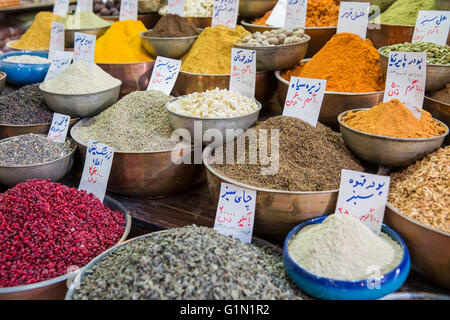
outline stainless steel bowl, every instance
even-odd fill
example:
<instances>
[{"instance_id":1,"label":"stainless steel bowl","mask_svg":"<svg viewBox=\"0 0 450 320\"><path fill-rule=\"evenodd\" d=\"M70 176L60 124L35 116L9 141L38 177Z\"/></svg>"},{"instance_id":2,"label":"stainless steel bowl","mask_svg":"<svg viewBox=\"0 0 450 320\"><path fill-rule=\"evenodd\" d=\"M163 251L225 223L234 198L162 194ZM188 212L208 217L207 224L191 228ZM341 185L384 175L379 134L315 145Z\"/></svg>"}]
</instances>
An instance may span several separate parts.
<instances>
[{"instance_id":1,"label":"stainless steel bowl","mask_svg":"<svg viewBox=\"0 0 450 320\"><path fill-rule=\"evenodd\" d=\"M45 124L22 125L10 125L0 124L0 139L3 139L15 136L29 133L42 134L48 134L49 128L50 130L51 123L47 123ZM73 126L80 118L71 118L69 128Z\"/></svg>"},{"instance_id":2,"label":"stainless steel bowl","mask_svg":"<svg viewBox=\"0 0 450 320\"><path fill-rule=\"evenodd\" d=\"M110 26L106 26L106 27L97 28L81 29L64 29L65 48L73 48L74 46L74 38L75 32L80 32L89 34L94 35L98 38L104 34L109 27Z\"/></svg>"},{"instance_id":3,"label":"stainless steel bowl","mask_svg":"<svg viewBox=\"0 0 450 320\"><path fill-rule=\"evenodd\" d=\"M352 128L343 123L341 119L349 112L345 111L338 116L338 120L342 136L345 143L352 152L360 158L371 163L391 167L399 167L406 166L422 158L427 154L439 148L442 144L446 135L448 134L449 128L443 123L437 120L440 124L446 128L446 132L439 136L427 138L400 138L380 136L363 132ZM364 108L351 110L357 112L370 109Z\"/></svg>"},{"instance_id":4,"label":"stainless steel bowl","mask_svg":"<svg viewBox=\"0 0 450 320\"><path fill-rule=\"evenodd\" d=\"M404 240L409 250L413 267L425 276L440 285L450 289L450 234L430 227L410 218L398 210L388 203L386 207L385 218L385 223L397 231Z\"/></svg>"},{"instance_id":5,"label":"stainless steel bowl","mask_svg":"<svg viewBox=\"0 0 450 320\"><path fill-rule=\"evenodd\" d=\"M426 64L426 78L425 91L428 92L439 90L445 87L447 83L450 83L450 65L440 65ZM380 61L383 71L385 75L387 74L388 64L388 56L382 55L381 51L384 47L378 49L380 56Z\"/></svg>"},{"instance_id":6,"label":"stainless steel bowl","mask_svg":"<svg viewBox=\"0 0 450 320\"><path fill-rule=\"evenodd\" d=\"M113 88L99 92L86 94L64 94L54 93L47 91L42 88L42 83L38 86L43 95L43 97L50 109L58 113L64 114L77 117L81 117L92 116L97 114L109 107L117 101L119 96L121 83Z\"/></svg>"},{"instance_id":7,"label":"stainless steel bowl","mask_svg":"<svg viewBox=\"0 0 450 320\"><path fill-rule=\"evenodd\" d=\"M142 197L153 198L162 197L182 191L194 185L203 179L202 175L203 169L201 165L189 164L181 164L177 165L172 162L172 152L174 159L185 159L188 157L193 157L195 150L194 146L174 151L170 150L147 152L127 152L115 150L107 188L108 191L134 197ZM71 136L77 143L82 155L82 159L85 159L87 145L79 139L76 134L76 128L83 125L88 119L81 119L71 130Z\"/></svg>"},{"instance_id":8,"label":"stainless steel bowl","mask_svg":"<svg viewBox=\"0 0 450 320\"><path fill-rule=\"evenodd\" d=\"M144 48L149 54L155 58L159 56L175 59L182 57L191 47L194 42L198 37L201 31L199 28L199 34L194 36L178 37L166 38L149 36L148 34L151 30L144 31L139 34L141 38L141 42Z\"/></svg>"},{"instance_id":9,"label":"stainless steel bowl","mask_svg":"<svg viewBox=\"0 0 450 320\"><path fill-rule=\"evenodd\" d=\"M5 47L6 45L6 48L12 51L20 51L25 50L23 49L17 49L10 46L12 45L18 41L19 40L11 40L7 42L6 41ZM44 52L48 52L48 50L39 50L29 49L25 49L27 51Z\"/></svg>"},{"instance_id":10,"label":"stainless steel bowl","mask_svg":"<svg viewBox=\"0 0 450 320\"><path fill-rule=\"evenodd\" d=\"M433 99L429 97L425 96L424 101L423 108L427 111L431 113L432 117L437 119L441 121L450 127L450 104L447 104L443 102ZM445 146L446 145L450 144L450 135L447 135L444 141Z\"/></svg>"},{"instance_id":11,"label":"stainless steel bowl","mask_svg":"<svg viewBox=\"0 0 450 320\"><path fill-rule=\"evenodd\" d=\"M5 86L7 74L4 72L0 72L0 96L1 94L2 93Z\"/></svg>"},{"instance_id":12,"label":"stainless steel bowl","mask_svg":"<svg viewBox=\"0 0 450 320\"><path fill-rule=\"evenodd\" d=\"M277 1L278 0L240 0L239 3L239 15L244 17L253 18L257 18L264 15L267 11L271 10L276 5Z\"/></svg>"},{"instance_id":13,"label":"stainless steel bowl","mask_svg":"<svg viewBox=\"0 0 450 320\"><path fill-rule=\"evenodd\" d=\"M308 44L311 37L307 36L307 40L299 43L283 45L269 46L264 47L260 46L251 46L235 43L233 45L237 48L252 50L256 50L256 67L257 71L272 71L291 68L298 64L305 56L308 49Z\"/></svg>"},{"instance_id":14,"label":"stainless steel bowl","mask_svg":"<svg viewBox=\"0 0 450 320\"><path fill-rule=\"evenodd\" d=\"M207 27L211 27L212 19L212 17L187 17L185 16L183 17L192 23L198 28L202 28L203 29Z\"/></svg>"},{"instance_id":15,"label":"stainless steel bowl","mask_svg":"<svg viewBox=\"0 0 450 320\"><path fill-rule=\"evenodd\" d=\"M70 170L74 162L74 157L77 146L73 140L68 138L71 144L71 150L69 154L56 160L40 164L27 166L0 166L0 183L4 184L8 186L12 186L30 179L49 179L53 181L57 181L64 177ZM1 140L0 143L15 138L13 137Z\"/></svg>"},{"instance_id":16,"label":"stainless steel bowl","mask_svg":"<svg viewBox=\"0 0 450 320\"><path fill-rule=\"evenodd\" d=\"M63 300L68 289L68 284L66 281L77 275L78 271L75 271L49 280L27 285L3 288L0 288L0 300L59 300ZM118 243L119 244L125 241L131 229L131 217L123 205L117 201L108 196L105 196L103 203L112 210L118 210L124 213L126 223L124 233Z\"/></svg>"},{"instance_id":17,"label":"stainless steel bowl","mask_svg":"<svg viewBox=\"0 0 450 320\"><path fill-rule=\"evenodd\" d=\"M156 12L152 12L150 13L146 13L138 14L137 19L138 20L142 22L146 28L150 29L154 27L159 20L161 16ZM100 16L102 19L110 21L119 21L119 16ZM142 1L138 1L138 3L140 2Z\"/></svg>"},{"instance_id":18,"label":"stainless steel bowl","mask_svg":"<svg viewBox=\"0 0 450 320\"><path fill-rule=\"evenodd\" d=\"M384 91L364 93L349 93L341 92L325 91L325 92L318 121L338 131L338 115L344 111L352 109L356 107L372 107L383 101ZM278 80L278 101L283 108L288 90L289 82L280 76L280 71L276 71L275 75Z\"/></svg>"},{"instance_id":19,"label":"stainless steel bowl","mask_svg":"<svg viewBox=\"0 0 450 320\"><path fill-rule=\"evenodd\" d=\"M447 0L435 0L435 5L437 10L443 10L447 11L450 10L450 2Z\"/></svg>"}]
</instances>

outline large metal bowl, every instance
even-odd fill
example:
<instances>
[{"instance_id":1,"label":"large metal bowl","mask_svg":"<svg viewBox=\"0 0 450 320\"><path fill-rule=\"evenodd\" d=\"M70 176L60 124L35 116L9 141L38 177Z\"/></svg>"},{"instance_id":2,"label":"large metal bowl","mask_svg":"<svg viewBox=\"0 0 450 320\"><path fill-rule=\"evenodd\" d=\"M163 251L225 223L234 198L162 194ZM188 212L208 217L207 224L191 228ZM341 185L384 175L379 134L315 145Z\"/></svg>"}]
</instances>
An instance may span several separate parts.
<instances>
[{"instance_id":1,"label":"large metal bowl","mask_svg":"<svg viewBox=\"0 0 450 320\"><path fill-rule=\"evenodd\" d=\"M45 124L22 125L12 125L0 124L0 139L3 139L24 134L32 133L39 134L48 134L49 128L50 130L51 123L47 123ZM69 128L73 126L80 118L71 118Z\"/></svg>"},{"instance_id":2,"label":"large metal bowl","mask_svg":"<svg viewBox=\"0 0 450 320\"><path fill-rule=\"evenodd\" d=\"M120 95L123 96L131 92L135 91L139 91L146 90L148 86L155 61L153 60L151 61L140 62L132 63L97 63L97 65L112 76L122 81L122 85L120 91Z\"/></svg>"},{"instance_id":3,"label":"large metal bowl","mask_svg":"<svg viewBox=\"0 0 450 320\"><path fill-rule=\"evenodd\" d=\"M21 51L25 49L18 49L11 47L19 40L11 40L7 42L6 41L5 47L11 51ZM48 50L42 50L26 49L26 51L38 52L43 53L47 53L48 55Z\"/></svg>"},{"instance_id":4,"label":"large metal bowl","mask_svg":"<svg viewBox=\"0 0 450 320\"><path fill-rule=\"evenodd\" d=\"M446 10L446 11L450 10L450 2L447 0L435 0L435 5L437 10Z\"/></svg>"},{"instance_id":5,"label":"large metal bowl","mask_svg":"<svg viewBox=\"0 0 450 320\"><path fill-rule=\"evenodd\" d=\"M390 226L398 232L404 240L410 252L413 268L417 270L428 278L434 281L439 285L443 286L450 289L450 234L430 227L410 218L398 210L388 203L386 207L385 218L385 223Z\"/></svg>"},{"instance_id":6,"label":"large metal bowl","mask_svg":"<svg viewBox=\"0 0 450 320\"><path fill-rule=\"evenodd\" d=\"M352 109L356 107L371 107L383 101L384 91L364 93L349 93L341 92L325 91L325 92L318 121L328 126L335 130L338 130L338 115L344 111ZM288 81L281 77L280 71L276 71L275 75L278 80L278 99L281 106L283 107L284 105L289 85Z\"/></svg>"},{"instance_id":7,"label":"large metal bowl","mask_svg":"<svg viewBox=\"0 0 450 320\"><path fill-rule=\"evenodd\" d=\"M237 48L252 50L256 50L256 67L257 71L272 71L291 68L298 64L305 56L308 49L308 44L311 38L307 35L307 40L299 43L271 46L250 46L237 43L233 44Z\"/></svg>"},{"instance_id":8,"label":"large metal bowl","mask_svg":"<svg viewBox=\"0 0 450 320\"><path fill-rule=\"evenodd\" d=\"M450 104L447 104L443 102L433 99L429 97L425 96L424 101L423 108L427 111L431 113L432 117L437 119L441 121L450 127ZM447 135L444 141L445 146L446 145L450 144L450 135Z\"/></svg>"},{"instance_id":9,"label":"large metal bowl","mask_svg":"<svg viewBox=\"0 0 450 320\"><path fill-rule=\"evenodd\" d=\"M0 96L1 94L2 93L5 86L7 74L4 72L0 72Z\"/></svg>"},{"instance_id":10,"label":"large metal bowl","mask_svg":"<svg viewBox=\"0 0 450 320\"><path fill-rule=\"evenodd\" d=\"M145 26L146 28L150 29L154 27L159 20L161 16L157 13L155 12L151 12L153 13L146 13L138 14L137 19L142 22ZM110 21L119 21L119 16L100 16L102 19Z\"/></svg>"},{"instance_id":11,"label":"large metal bowl","mask_svg":"<svg viewBox=\"0 0 450 320\"><path fill-rule=\"evenodd\" d=\"M68 284L66 281L76 276L79 271L74 271L72 272L49 280L27 285L3 288L0 288L0 300L54 300L56 299L63 300L68 289ZM103 203L112 210L118 210L124 213L126 223L124 232L118 243L119 244L125 241L131 229L131 217L123 205L117 201L108 196L105 196Z\"/></svg>"},{"instance_id":12,"label":"large metal bowl","mask_svg":"<svg viewBox=\"0 0 450 320\"><path fill-rule=\"evenodd\" d=\"M202 28L203 29L209 27L211 27L212 21L212 17L187 17L185 16L183 17L192 23L198 28Z\"/></svg>"},{"instance_id":13,"label":"large metal bowl","mask_svg":"<svg viewBox=\"0 0 450 320\"><path fill-rule=\"evenodd\" d=\"M117 101L119 96L121 83L113 88L99 92L86 94L64 94L54 93L47 91L42 88L42 83L39 87L45 101L50 109L58 113L64 114L77 117L83 117L92 116L97 114L109 107Z\"/></svg>"},{"instance_id":14,"label":"large metal bowl","mask_svg":"<svg viewBox=\"0 0 450 320\"><path fill-rule=\"evenodd\" d=\"M239 3L239 15L244 17L253 18L257 18L263 15L268 11L272 9L276 4L278 0L240 0Z\"/></svg>"},{"instance_id":15,"label":"large metal bowl","mask_svg":"<svg viewBox=\"0 0 450 320\"><path fill-rule=\"evenodd\" d=\"M190 146L186 148L173 151L172 150L141 152L127 152L115 150L107 188L108 191L124 195L135 197L157 198L162 197L182 191L194 185L202 179L202 175L203 169L201 165L189 164L181 164L177 165L172 162L172 152L174 152L174 158L179 159L193 156L195 148ZM76 128L83 125L88 119L81 119L71 130L71 136L76 141L81 152L82 158L85 159L87 145L80 140L76 134Z\"/></svg>"},{"instance_id":16,"label":"large metal bowl","mask_svg":"<svg viewBox=\"0 0 450 320\"><path fill-rule=\"evenodd\" d=\"M89 34L94 35L98 38L104 34L109 27L110 26L106 26L106 27L97 28L79 29L64 29L65 48L73 48L74 46L74 38L75 32L80 32Z\"/></svg>"},{"instance_id":17,"label":"large metal bowl","mask_svg":"<svg viewBox=\"0 0 450 320\"><path fill-rule=\"evenodd\" d=\"M341 118L349 112L345 111L338 116L338 120L342 136L345 143L352 152L360 158L371 163L391 167L399 167L406 166L422 158L429 153L439 148L442 144L446 135L448 134L449 128L443 123L437 120L442 125L446 128L446 132L439 136L427 138L400 138L381 136L363 132L352 128L342 122ZM357 112L370 109L364 108L351 110Z\"/></svg>"},{"instance_id":18,"label":"large metal bowl","mask_svg":"<svg viewBox=\"0 0 450 320\"><path fill-rule=\"evenodd\" d=\"M141 38L141 42L144 48L149 54L155 58L159 56L175 59L182 57L191 47L194 42L198 37L198 34L194 36L178 37L166 38L149 36L148 33L152 30L147 30L139 34ZM201 30L200 28L199 32L200 34Z\"/></svg>"}]
</instances>

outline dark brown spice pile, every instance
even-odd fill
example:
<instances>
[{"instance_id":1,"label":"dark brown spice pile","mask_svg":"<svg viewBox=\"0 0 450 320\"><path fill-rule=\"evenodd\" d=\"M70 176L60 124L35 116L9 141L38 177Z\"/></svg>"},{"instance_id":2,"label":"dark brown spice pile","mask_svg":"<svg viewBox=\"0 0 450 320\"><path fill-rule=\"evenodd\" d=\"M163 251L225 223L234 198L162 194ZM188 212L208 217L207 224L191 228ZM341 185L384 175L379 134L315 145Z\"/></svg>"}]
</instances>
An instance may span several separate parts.
<instances>
[{"instance_id":1,"label":"dark brown spice pile","mask_svg":"<svg viewBox=\"0 0 450 320\"><path fill-rule=\"evenodd\" d=\"M333 190L339 188L341 171L343 169L365 171L365 169L357 158L352 155L345 145L340 136L327 127L319 123L316 128L295 117L278 116L269 119L256 125L252 130L267 129L267 151L271 150L270 138L272 129L279 129L279 171L273 175L261 175L261 168L270 165L249 164L249 152L248 143L246 143L245 164L218 164L214 164L211 166L225 176L245 184L263 188L287 191L314 191ZM233 142L235 149L235 158L237 153L236 148L236 142ZM240 136L236 141L240 141L244 136ZM223 162L225 163L225 150Z\"/></svg>"},{"instance_id":2,"label":"dark brown spice pile","mask_svg":"<svg viewBox=\"0 0 450 320\"><path fill-rule=\"evenodd\" d=\"M192 23L186 19L177 15L171 14L166 15L160 18L160 19L153 29L145 35L156 37L177 37L194 36L198 34L197 27Z\"/></svg>"}]
</instances>

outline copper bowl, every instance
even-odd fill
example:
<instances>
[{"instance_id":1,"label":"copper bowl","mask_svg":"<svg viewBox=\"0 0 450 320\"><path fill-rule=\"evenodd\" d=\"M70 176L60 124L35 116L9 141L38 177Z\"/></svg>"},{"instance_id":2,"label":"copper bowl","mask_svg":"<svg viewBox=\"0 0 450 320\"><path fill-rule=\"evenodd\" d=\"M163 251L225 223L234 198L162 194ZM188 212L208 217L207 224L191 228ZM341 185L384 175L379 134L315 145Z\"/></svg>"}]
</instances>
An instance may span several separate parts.
<instances>
[{"instance_id":1,"label":"copper bowl","mask_svg":"<svg viewBox=\"0 0 450 320\"><path fill-rule=\"evenodd\" d=\"M187 16L183 17L192 23L198 28L202 28L203 29L207 27L211 27L212 19L212 17L185 17Z\"/></svg>"},{"instance_id":2,"label":"copper bowl","mask_svg":"<svg viewBox=\"0 0 450 320\"><path fill-rule=\"evenodd\" d=\"M431 113L432 117L443 122L444 123L449 127L450 127L450 104L447 104L443 102L433 99L429 97L425 96L424 101L423 108L427 111ZM450 144L450 135L447 135L447 136L444 141L444 145L446 145Z\"/></svg>"},{"instance_id":3,"label":"copper bowl","mask_svg":"<svg viewBox=\"0 0 450 320\"><path fill-rule=\"evenodd\" d=\"M112 76L122 81L122 87L121 85L120 95L123 96L131 92L135 91L139 91L146 90L149 83L155 60L151 61L140 62L130 63L97 63L97 65Z\"/></svg>"},{"instance_id":4,"label":"copper bowl","mask_svg":"<svg viewBox=\"0 0 450 320\"><path fill-rule=\"evenodd\" d=\"M0 72L0 96L5 86L7 74L4 72Z\"/></svg>"},{"instance_id":5,"label":"copper bowl","mask_svg":"<svg viewBox=\"0 0 450 320\"><path fill-rule=\"evenodd\" d=\"M10 125L0 124L0 140L14 136L22 135L27 133L44 134L48 134L49 128L50 130L51 122L46 124L21 125ZM69 128L73 126L80 118L71 118Z\"/></svg>"},{"instance_id":6,"label":"copper bowl","mask_svg":"<svg viewBox=\"0 0 450 320\"><path fill-rule=\"evenodd\" d=\"M264 15L269 10L273 9L277 2L276 0L240 0L239 3L239 15L245 17L253 18L257 18Z\"/></svg>"},{"instance_id":7,"label":"copper bowl","mask_svg":"<svg viewBox=\"0 0 450 320\"><path fill-rule=\"evenodd\" d=\"M155 13L139 14L138 15L138 20L142 22L148 30L154 27L159 20L161 16L159 14L154 12ZM110 21L117 21L119 20L119 16L100 16L102 19Z\"/></svg>"},{"instance_id":8,"label":"copper bowl","mask_svg":"<svg viewBox=\"0 0 450 320\"><path fill-rule=\"evenodd\" d=\"M388 203L386 207L385 219L385 223L395 229L404 240L409 250L413 268L421 273L428 278L440 285L450 289L450 234L430 227L408 217Z\"/></svg>"},{"instance_id":9,"label":"copper bowl","mask_svg":"<svg viewBox=\"0 0 450 320\"><path fill-rule=\"evenodd\" d=\"M63 300L68 289L68 285L67 281L77 275L79 271L77 270L55 278L40 282L27 285L17 286L4 288L0 288L0 300ZM124 242L128 236L131 228L131 217L123 205L117 201L108 196L105 195L104 204L113 210L118 210L124 213L126 223L124 232L117 244ZM84 270L82 268L78 270ZM108 249L104 251L110 250Z\"/></svg>"},{"instance_id":10,"label":"copper bowl","mask_svg":"<svg viewBox=\"0 0 450 320\"><path fill-rule=\"evenodd\" d=\"M95 35L97 39L105 33L106 31L110 26L106 26L104 27L97 28L77 29L66 29L64 30L64 34L65 48L73 48L74 44L75 32L79 32L88 34Z\"/></svg>"}]
</instances>

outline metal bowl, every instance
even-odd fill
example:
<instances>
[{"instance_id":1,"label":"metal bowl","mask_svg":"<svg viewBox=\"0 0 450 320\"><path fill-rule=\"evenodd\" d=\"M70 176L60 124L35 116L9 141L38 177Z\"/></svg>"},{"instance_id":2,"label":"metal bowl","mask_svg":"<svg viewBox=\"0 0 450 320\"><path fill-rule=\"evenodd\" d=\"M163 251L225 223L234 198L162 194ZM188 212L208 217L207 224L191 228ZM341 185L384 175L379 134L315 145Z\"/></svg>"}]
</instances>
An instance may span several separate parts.
<instances>
[{"instance_id":1,"label":"metal bowl","mask_svg":"<svg viewBox=\"0 0 450 320\"><path fill-rule=\"evenodd\" d=\"M265 13L273 8L277 2L277 0L240 0L239 3L239 15L245 17L253 18L257 18L265 14Z\"/></svg>"},{"instance_id":2,"label":"metal bowl","mask_svg":"<svg viewBox=\"0 0 450 320\"><path fill-rule=\"evenodd\" d=\"M372 5L378 6L379 7L381 12L385 11L389 6L393 4L396 0L370 0L365 2L369 2ZM346 0L349 2L360 2L360 0Z\"/></svg>"},{"instance_id":3,"label":"metal bowl","mask_svg":"<svg viewBox=\"0 0 450 320\"><path fill-rule=\"evenodd\" d=\"M195 92L202 92L208 90L212 90L216 88L223 89L229 89L230 74L223 75L205 74L199 74L181 71L180 71L172 92L173 96L179 96L189 94ZM270 100L273 96L276 90L276 80L272 71L262 71L256 73L255 95L255 99L261 102Z\"/></svg>"},{"instance_id":4,"label":"metal bowl","mask_svg":"<svg viewBox=\"0 0 450 320\"><path fill-rule=\"evenodd\" d=\"M72 139L68 138L71 144L71 150L69 154L56 160L35 165L21 166L4 166L0 165L0 183L8 186L12 186L30 179L49 179L53 181L57 181L64 177L70 170L74 162L74 157L77 146ZM16 137L12 137L1 140L0 143L14 138Z\"/></svg>"},{"instance_id":5,"label":"metal bowl","mask_svg":"<svg viewBox=\"0 0 450 320\"><path fill-rule=\"evenodd\" d=\"M24 63L6 62L4 59L11 56L27 55L38 56L44 58L48 58L48 52L24 51L12 51L4 54L0 56L0 70L4 72L8 75L7 80L10 83L17 85L26 85L41 82L43 81L47 73L51 63L34 64Z\"/></svg>"},{"instance_id":6,"label":"metal bowl","mask_svg":"<svg viewBox=\"0 0 450 320\"><path fill-rule=\"evenodd\" d=\"M432 117L437 119L441 121L450 127L450 104L447 104L443 102L433 99L429 97L425 96L424 101L423 108L427 111L431 113ZM446 145L450 144L450 135L447 135L444 141L445 146Z\"/></svg>"},{"instance_id":7,"label":"metal bowl","mask_svg":"<svg viewBox=\"0 0 450 320\"><path fill-rule=\"evenodd\" d=\"M343 112L357 107L371 107L383 101L384 91L364 93L351 93L341 92L325 91L325 92L318 121L336 130L338 129L338 115ZM275 75L278 80L278 101L283 108L288 90L289 82L280 76L280 71L276 71Z\"/></svg>"},{"instance_id":8,"label":"metal bowl","mask_svg":"<svg viewBox=\"0 0 450 320\"><path fill-rule=\"evenodd\" d=\"M1 94L2 93L5 86L7 74L4 72L0 72L0 96Z\"/></svg>"},{"instance_id":9,"label":"metal bowl","mask_svg":"<svg viewBox=\"0 0 450 320\"><path fill-rule=\"evenodd\" d=\"M313 218L334 213L337 201L338 190L319 191L315 192L285 191L275 190L256 187L242 183L226 177L222 175L211 167L209 163L212 148L205 148L203 155L203 162L207 170L207 179L210 196L214 204L217 205L220 193L221 182L230 183L245 188L257 191L255 212L254 231L255 235L268 240L272 240L278 242L282 242L291 229L303 221ZM215 212L210 212L213 217Z\"/></svg>"},{"instance_id":10,"label":"metal bowl","mask_svg":"<svg viewBox=\"0 0 450 320\"><path fill-rule=\"evenodd\" d=\"M97 28L79 29L64 29L65 48L73 48L74 46L74 38L75 32L80 32L89 34L94 35L98 38L103 35L110 26L106 26L106 27Z\"/></svg>"},{"instance_id":11,"label":"metal bowl","mask_svg":"<svg viewBox=\"0 0 450 320\"><path fill-rule=\"evenodd\" d=\"M78 274L77 270L72 272L52 279L27 285L3 288L0 288L0 300L63 300L68 289L68 283L65 282ZM108 196L105 196L103 203L112 210L118 210L124 213L126 223L124 232L117 244L124 242L128 236L131 228L131 217L123 205L117 201Z\"/></svg>"},{"instance_id":12,"label":"metal bowl","mask_svg":"<svg viewBox=\"0 0 450 320\"><path fill-rule=\"evenodd\" d=\"M161 16L157 13L155 12L151 12L153 13L138 14L138 15L137 19L142 22L145 26L146 28L150 29L154 27L159 20ZM100 16L102 19L110 21L119 21L119 16Z\"/></svg>"},{"instance_id":13,"label":"metal bowl","mask_svg":"<svg viewBox=\"0 0 450 320\"><path fill-rule=\"evenodd\" d=\"M65 94L53 93L42 89L42 83L39 87L45 101L51 110L55 112L77 117L83 117L95 115L109 107L116 102L119 96L121 84L120 84L112 88L99 92L86 94Z\"/></svg>"},{"instance_id":14,"label":"metal bowl","mask_svg":"<svg viewBox=\"0 0 450 320\"><path fill-rule=\"evenodd\" d=\"M435 0L436 11L437 10L443 10L447 11L450 10L450 2L449 4L448 0Z\"/></svg>"},{"instance_id":15,"label":"metal bowl","mask_svg":"<svg viewBox=\"0 0 450 320\"><path fill-rule=\"evenodd\" d=\"M427 92L439 90L445 87L450 81L450 65L435 65L427 63L426 68L426 78L425 91ZM388 56L382 55L381 51L384 47L378 49L380 56L380 61L383 71L385 75L387 74L388 64Z\"/></svg>"},{"instance_id":16,"label":"metal bowl","mask_svg":"<svg viewBox=\"0 0 450 320\"><path fill-rule=\"evenodd\" d=\"M185 20L186 19L192 23L198 28L202 28L203 29L209 27L211 27L212 21L212 17L188 17L184 16Z\"/></svg>"},{"instance_id":17,"label":"metal bowl","mask_svg":"<svg viewBox=\"0 0 450 320\"><path fill-rule=\"evenodd\" d=\"M51 123L47 123L45 124L19 125L12 125L0 124L0 139L3 139L24 134L32 133L37 134L48 134L49 128L50 130ZM71 118L69 128L73 126L80 118Z\"/></svg>"},{"instance_id":18,"label":"metal bowl","mask_svg":"<svg viewBox=\"0 0 450 320\"><path fill-rule=\"evenodd\" d=\"M193 156L195 147L188 147L174 151L171 150L157 151L127 152L115 150L107 188L108 191L124 195L128 195L134 197L140 197L153 198L162 197L182 191L194 185L202 179L202 173L203 169L201 165L189 164L174 164L171 159L173 151L175 159L179 159ZM76 134L76 128L83 125L88 119L81 119L71 130L71 136L76 141L81 152L82 158L85 159L87 145L80 140Z\"/></svg>"},{"instance_id":19,"label":"metal bowl","mask_svg":"<svg viewBox=\"0 0 450 320\"><path fill-rule=\"evenodd\" d=\"M342 117L346 115L349 111L345 111L338 116L340 129L344 142L353 153L360 158L371 163L391 167L399 167L406 166L422 158L429 153L439 148L442 144L446 135L448 134L449 128L443 123L437 120L442 125L446 128L446 132L439 136L427 138L401 138L382 136L372 134L353 129L341 121ZM351 110L357 112L370 109L364 108Z\"/></svg>"},{"instance_id":20,"label":"metal bowl","mask_svg":"<svg viewBox=\"0 0 450 320\"><path fill-rule=\"evenodd\" d=\"M261 103L255 100L258 106L258 110L246 115L226 118L212 118L189 116L174 112L167 107L169 103L176 101L178 98L170 100L166 105L166 109L168 112L168 116L169 122L173 129L186 129L190 132L190 136L194 137L195 132L194 127L195 127L194 122L201 122L202 126L202 137L204 137L205 132L210 129L214 129L219 130L224 139L220 141L214 141L212 145L220 145L225 142L233 141L235 137L234 135L230 136L226 134L227 129L241 129L244 131L255 123L258 119L259 114L262 107ZM210 143L204 140L203 144L206 145Z\"/></svg>"},{"instance_id":21,"label":"metal bowl","mask_svg":"<svg viewBox=\"0 0 450 320\"><path fill-rule=\"evenodd\" d=\"M8 50L13 51L21 51L24 49L18 49L11 47L15 43L19 40L9 40L5 45ZM48 50L40 50L26 49L26 51L36 52L47 53L48 55Z\"/></svg>"},{"instance_id":22,"label":"metal bowl","mask_svg":"<svg viewBox=\"0 0 450 320\"><path fill-rule=\"evenodd\" d=\"M262 47L264 46L251 46L235 43L234 44L235 48L247 49L256 51L256 67L257 71L273 71L283 69L288 69L298 64L305 56L308 49L308 44L310 40L310 36L307 36L307 40L299 43Z\"/></svg>"},{"instance_id":23,"label":"metal bowl","mask_svg":"<svg viewBox=\"0 0 450 320\"><path fill-rule=\"evenodd\" d=\"M98 66L115 78L122 80L122 85L120 91L120 95L123 96L131 92L135 91L146 90L148 86L155 61L154 60L150 61L131 63L97 63Z\"/></svg>"},{"instance_id":24,"label":"metal bowl","mask_svg":"<svg viewBox=\"0 0 450 320\"><path fill-rule=\"evenodd\" d=\"M198 37L201 31L201 29L198 30L199 34L194 36L178 37L167 38L147 36L147 35L152 29L139 33L141 38L141 42L144 48L151 56L155 57L160 56L175 59L182 57L191 47L194 42Z\"/></svg>"},{"instance_id":25,"label":"metal bowl","mask_svg":"<svg viewBox=\"0 0 450 320\"><path fill-rule=\"evenodd\" d=\"M385 215L385 223L393 228L399 233L406 243L410 252L413 268L417 270L428 278L440 285L450 289L450 249L450 234L433 228L408 217L395 208L389 203L387 203Z\"/></svg>"}]
</instances>

